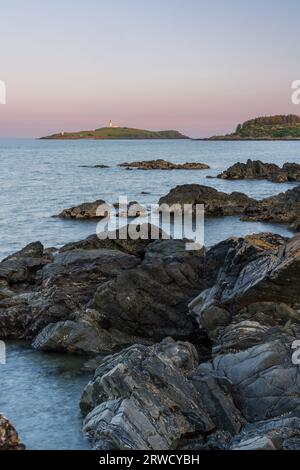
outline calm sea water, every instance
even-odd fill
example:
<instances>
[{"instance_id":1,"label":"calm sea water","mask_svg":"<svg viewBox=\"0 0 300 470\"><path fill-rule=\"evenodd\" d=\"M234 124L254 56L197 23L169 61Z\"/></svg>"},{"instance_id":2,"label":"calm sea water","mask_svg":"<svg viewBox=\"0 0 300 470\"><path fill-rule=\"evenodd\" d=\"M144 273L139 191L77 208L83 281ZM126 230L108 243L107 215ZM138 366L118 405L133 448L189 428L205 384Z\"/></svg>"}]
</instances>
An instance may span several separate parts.
<instances>
[{"instance_id":1,"label":"calm sea water","mask_svg":"<svg viewBox=\"0 0 300 470\"><path fill-rule=\"evenodd\" d=\"M21 343L7 342L7 365L0 365L1 388L0 395L0 410L13 421L22 440L28 449L47 449L51 450L56 449L66 450L71 449L86 449L90 447L88 441L83 438L82 431L82 419L79 407L79 402L83 389L91 377L80 371L84 358L68 355L42 353L34 351L27 345Z\"/></svg>"},{"instance_id":2,"label":"calm sea water","mask_svg":"<svg viewBox=\"0 0 300 470\"><path fill-rule=\"evenodd\" d=\"M215 175L237 161L245 161L249 158L281 164L287 161L300 162L300 142L215 142L193 141L50 141L28 140L1 140L0 145L0 219L2 228L1 232L0 259L34 240L39 240L47 246L58 246L73 240L78 240L95 232L95 222L66 221L51 217L63 209L80 203L97 199L103 199L113 203L117 201L119 195L127 195L129 200L136 200L142 203L157 203L158 199L176 185L187 183L205 184L226 192L240 191L257 198L267 197L290 188L291 184L276 184L264 181L230 181L214 179L206 179L206 175ZM253 223L241 223L238 218L206 220L205 243L210 245L231 235L238 235L265 230L271 230L285 234L289 233L284 227ZM126 170L117 166L120 162L161 158L175 162L198 161L209 164L212 169L205 171L190 170L156 171ZM105 164L112 166L106 169L82 168L81 165L94 165ZM143 196L142 191L151 193Z\"/></svg>"},{"instance_id":3,"label":"calm sea water","mask_svg":"<svg viewBox=\"0 0 300 470\"><path fill-rule=\"evenodd\" d=\"M33 241L39 240L46 246L59 246L69 241L81 239L95 232L95 222L64 221L51 216L67 207L100 198L112 203L116 201L119 195L127 195L128 200L135 200L146 204L155 203L174 186L186 183L205 184L226 192L239 191L260 199L291 188L292 184L279 185L264 181L231 181L212 179L206 179L206 175L215 175L237 161L245 162L249 158L281 164L287 161L300 162L300 142L212 142L190 141L50 141L28 140L1 140L0 145L0 214L1 230L0 259ZM8 343L8 361L6 366L0 366L0 409L13 420L25 444L31 449L73 449L86 448L87 444L81 434L81 418L79 412L79 397L89 377L80 373L80 360L69 356L43 354L32 351L26 346L14 343ZM209 245L233 235L238 236L261 231L272 231L288 236L292 235L284 226L271 224L240 222L237 217L215 219L207 219L205 226L205 243ZM145 171L136 170L128 171L116 165L126 161L162 158L175 162L204 162L212 167L206 171ZM112 166L106 169L84 168L80 165L106 164Z\"/></svg>"}]
</instances>

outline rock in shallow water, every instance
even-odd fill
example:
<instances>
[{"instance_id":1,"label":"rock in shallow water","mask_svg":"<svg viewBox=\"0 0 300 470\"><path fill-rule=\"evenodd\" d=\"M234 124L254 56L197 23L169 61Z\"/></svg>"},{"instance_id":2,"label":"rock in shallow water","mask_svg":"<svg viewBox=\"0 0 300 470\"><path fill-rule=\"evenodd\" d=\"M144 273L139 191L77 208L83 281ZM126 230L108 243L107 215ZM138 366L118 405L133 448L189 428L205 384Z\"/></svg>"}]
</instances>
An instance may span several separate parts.
<instances>
[{"instance_id":1,"label":"rock in shallow water","mask_svg":"<svg viewBox=\"0 0 300 470\"><path fill-rule=\"evenodd\" d=\"M83 203L77 206L74 206L70 208L64 210L56 217L71 219L99 219L103 218L97 215L97 210L99 206L106 204L104 200L99 200Z\"/></svg>"},{"instance_id":2,"label":"rock in shallow water","mask_svg":"<svg viewBox=\"0 0 300 470\"><path fill-rule=\"evenodd\" d=\"M137 161L129 163L126 162L118 165L127 169L130 168L135 168L145 170L157 170L155 169L164 170L184 169L187 170L199 170L210 169L209 165L202 163L194 162L178 163L174 163L161 159L156 159L158 160Z\"/></svg>"},{"instance_id":3,"label":"rock in shallow water","mask_svg":"<svg viewBox=\"0 0 300 470\"><path fill-rule=\"evenodd\" d=\"M247 164L238 162L216 177L218 178L235 180L242 179L264 179L281 183L289 181L300 181L300 165L295 163L285 163L281 169L277 164L264 163L259 160L255 161L248 159L246 163Z\"/></svg>"},{"instance_id":4,"label":"rock in shallow water","mask_svg":"<svg viewBox=\"0 0 300 470\"><path fill-rule=\"evenodd\" d=\"M191 204L194 208L198 204L203 204L205 207L205 216L224 216L241 215L250 204L256 202L243 193L235 192L228 194L207 186L195 184L185 184L173 188L167 195L160 198L159 204L171 206L178 203L181 207L185 204ZM168 211L167 207L163 210Z\"/></svg>"},{"instance_id":5,"label":"rock in shallow water","mask_svg":"<svg viewBox=\"0 0 300 470\"><path fill-rule=\"evenodd\" d=\"M290 230L299 231L300 223L300 186L296 186L296 187L287 191L251 204L247 207L241 220L250 221L259 221L275 223L283 223L289 225Z\"/></svg>"},{"instance_id":6,"label":"rock in shallow water","mask_svg":"<svg viewBox=\"0 0 300 470\"><path fill-rule=\"evenodd\" d=\"M0 450L24 450L25 446L21 443L17 433L14 427L10 421L0 413Z\"/></svg>"}]
</instances>

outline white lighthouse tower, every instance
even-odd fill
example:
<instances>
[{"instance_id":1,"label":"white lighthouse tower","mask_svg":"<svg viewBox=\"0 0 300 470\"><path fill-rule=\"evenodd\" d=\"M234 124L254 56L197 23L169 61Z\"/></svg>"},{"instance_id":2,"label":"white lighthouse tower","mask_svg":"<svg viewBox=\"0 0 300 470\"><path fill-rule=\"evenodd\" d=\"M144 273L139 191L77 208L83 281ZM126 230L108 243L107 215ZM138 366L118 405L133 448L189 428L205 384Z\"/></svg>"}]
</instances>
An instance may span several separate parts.
<instances>
[{"instance_id":1,"label":"white lighthouse tower","mask_svg":"<svg viewBox=\"0 0 300 470\"><path fill-rule=\"evenodd\" d=\"M109 127L112 128L119 128L120 126L113 124L112 120L110 120L109 123Z\"/></svg>"}]
</instances>

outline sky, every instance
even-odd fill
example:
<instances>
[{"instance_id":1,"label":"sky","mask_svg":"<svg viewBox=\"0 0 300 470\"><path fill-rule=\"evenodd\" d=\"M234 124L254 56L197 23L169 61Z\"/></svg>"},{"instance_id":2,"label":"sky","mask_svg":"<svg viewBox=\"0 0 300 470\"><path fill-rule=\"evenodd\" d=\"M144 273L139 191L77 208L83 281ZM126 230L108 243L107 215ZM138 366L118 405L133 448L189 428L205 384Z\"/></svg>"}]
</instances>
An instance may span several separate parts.
<instances>
[{"instance_id":1,"label":"sky","mask_svg":"<svg viewBox=\"0 0 300 470\"><path fill-rule=\"evenodd\" d=\"M202 137L233 131L238 123L255 116L286 113L300 114L300 107L291 103L291 83L300 77L299 23L300 5L299 0L189 0L113 0L0 0L0 80L5 81L7 104L0 106L0 137L36 137L62 131L90 129L106 126L110 118L119 125L150 129L175 129L194 137Z\"/></svg>"}]
</instances>

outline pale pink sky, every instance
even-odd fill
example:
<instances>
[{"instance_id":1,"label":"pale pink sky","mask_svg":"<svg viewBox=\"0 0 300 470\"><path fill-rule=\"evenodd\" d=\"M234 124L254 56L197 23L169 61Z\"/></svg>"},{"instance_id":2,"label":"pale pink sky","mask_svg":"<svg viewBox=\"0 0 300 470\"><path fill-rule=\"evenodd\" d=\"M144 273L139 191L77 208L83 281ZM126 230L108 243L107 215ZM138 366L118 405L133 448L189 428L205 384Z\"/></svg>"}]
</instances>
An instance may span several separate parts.
<instances>
[{"instance_id":1,"label":"pale pink sky","mask_svg":"<svg viewBox=\"0 0 300 470\"><path fill-rule=\"evenodd\" d=\"M250 2L243 0L206 1L202 0L166 0L162 2L158 0L117 0L110 2L99 0L51 0L42 2L35 0L11 0L1 4L1 26L0 30L1 56L0 80L5 80L7 87L7 105L0 105L0 137L35 137L63 130L92 129L107 125L109 118L123 126L156 129L177 129L191 136L205 136L232 131L238 122L260 115L284 113L300 113L300 109L291 103L291 82L300 78L298 44L298 23L300 4L295 0L287 0L284 5L280 0L257 0Z\"/></svg>"}]
</instances>

